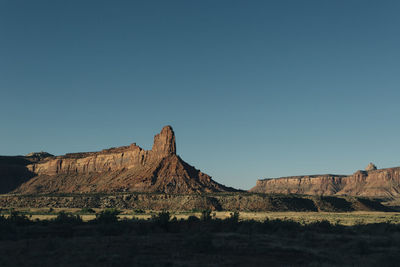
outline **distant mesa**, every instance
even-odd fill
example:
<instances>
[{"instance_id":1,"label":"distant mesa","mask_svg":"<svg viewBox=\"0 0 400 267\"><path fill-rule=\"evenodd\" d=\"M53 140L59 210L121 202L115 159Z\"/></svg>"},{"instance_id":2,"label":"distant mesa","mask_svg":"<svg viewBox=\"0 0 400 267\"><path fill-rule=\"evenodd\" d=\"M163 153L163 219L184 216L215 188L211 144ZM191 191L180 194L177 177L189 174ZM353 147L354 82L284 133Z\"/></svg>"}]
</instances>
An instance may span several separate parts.
<instances>
[{"instance_id":1,"label":"distant mesa","mask_svg":"<svg viewBox=\"0 0 400 267\"><path fill-rule=\"evenodd\" d=\"M286 177L270 179L264 179L258 180L256 186L249 190L252 192L265 193L295 194L318 195L337 195L360 196L376 197L391 198L400 196L400 167L382 169L378 169L373 163L369 163L364 171L358 171L351 175L334 175L330 174Z\"/></svg>"},{"instance_id":2,"label":"distant mesa","mask_svg":"<svg viewBox=\"0 0 400 267\"><path fill-rule=\"evenodd\" d=\"M183 193L217 192L236 191L235 189L227 187L216 182L208 175L201 172L181 159L176 153L175 135L171 126L165 126L159 134L155 135L152 150L144 150L134 143L128 146L107 149L97 152L72 153L61 156L54 156L45 152L27 154L28 158L35 157L37 161L25 167L35 176L14 190L14 193L28 194L45 193L77 193L100 192L146 192Z\"/></svg>"}]
</instances>

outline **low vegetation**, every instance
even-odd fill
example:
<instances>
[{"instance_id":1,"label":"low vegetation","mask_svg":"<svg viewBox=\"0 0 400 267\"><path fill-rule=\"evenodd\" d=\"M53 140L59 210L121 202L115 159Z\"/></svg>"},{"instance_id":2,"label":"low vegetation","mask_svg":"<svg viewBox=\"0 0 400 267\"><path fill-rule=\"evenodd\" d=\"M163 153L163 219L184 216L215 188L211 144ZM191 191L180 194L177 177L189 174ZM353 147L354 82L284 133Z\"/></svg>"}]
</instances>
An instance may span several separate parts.
<instances>
[{"instance_id":1,"label":"low vegetation","mask_svg":"<svg viewBox=\"0 0 400 267\"><path fill-rule=\"evenodd\" d=\"M244 221L248 220L263 221L267 219L272 220L276 219L283 220L291 220L303 224L307 224L323 220L329 221L332 224L337 224L349 226L359 224L383 223L400 224L400 212L381 212L359 211L357 212L240 212L239 220ZM100 216L101 220L110 213L115 213L119 220L130 219L147 220L160 213L160 211L135 209L117 209L67 208L24 208L6 209L0 209L0 216L8 216L15 211L22 215L26 215L31 220L50 220L56 218L60 212L68 213L80 216L83 221L90 221L95 219ZM205 221L212 219L225 219L239 213L238 211L213 211L209 209L208 210L178 211L168 211L171 218L175 217L179 220L191 217L195 217Z\"/></svg>"},{"instance_id":2,"label":"low vegetation","mask_svg":"<svg viewBox=\"0 0 400 267\"><path fill-rule=\"evenodd\" d=\"M195 195L186 194L138 193L92 194L77 194L37 195L0 195L0 207L18 207L45 208L52 207L53 209L66 208L74 208L81 209L83 214L93 214L87 206L95 210L108 208L129 209L136 214L143 214L143 211L152 210L158 211L171 210L183 212L188 211L200 211L208 209L218 211L261 212L282 212L286 211L301 212L340 212L363 211L394 211L393 207L388 207L381 204L380 200L355 197L310 196L300 195L264 194L255 193L238 192L234 193L214 193ZM50 210L47 214L51 214Z\"/></svg>"},{"instance_id":3,"label":"low vegetation","mask_svg":"<svg viewBox=\"0 0 400 267\"><path fill-rule=\"evenodd\" d=\"M246 219L246 215L238 212L231 212L222 220L214 211L208 210L179 219L172 213L165 211L154 213L147 219L121 217L122 211L114 209L99 210L93 219L85 222L79 214L80 210L73 213L61 211L54 218L43 220L33 220L27 215L14 210L5 215L0 216L0 266L30 266L34 265L57 266L74 266L78 265L93 266L145 265L170 266L212 265L217 260L222 265L260 265L321 266L345 265L352 266L396 266L400 260L400 225L391 221L376 223L367 223L359 221L349 226L323 219L306 222L289 218L268 218L261 220Z\"/></svg>"}]
</instances>

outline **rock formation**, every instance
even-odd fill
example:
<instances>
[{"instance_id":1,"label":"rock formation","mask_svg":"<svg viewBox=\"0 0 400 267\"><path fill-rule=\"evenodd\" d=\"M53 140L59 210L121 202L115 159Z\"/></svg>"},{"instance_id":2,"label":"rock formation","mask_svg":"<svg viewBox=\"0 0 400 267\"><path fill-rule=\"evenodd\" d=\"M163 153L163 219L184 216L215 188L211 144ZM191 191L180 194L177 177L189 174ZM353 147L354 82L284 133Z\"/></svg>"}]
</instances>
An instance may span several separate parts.
<instances>
[{"instance_id":1,"label":"rock formation","mask_svg":"<svg viewBox=\"0 0 400 267\"><path fill-rule=\"evenodd\" d=\"M376 164L375 166L373 163L369 163L365 169L367 171L377 170Z\"/></svg>"},{"instance_id":2,"label":"rock formation","mask_svg":"<svg viewBox=\"0 0 400 267\"><path fill-rule=\"evenodd\" d=\"M28 170L36 175L13 192L17 193L29 194L36 193L61 193L108 192L154 192L177 193L189 193L235 191L234 189L226 187L212 180L210 176L199 171L182 160L176 153L175 135L171 126L166 126L154 138L154 143L151 150L144 150L135 144L128 146L107 149L99 152L75 153L67 154L63 156L47 157L39 162L27 165Z\"/></svg>"},{"instance_id":3,"label":"rock formation","mask_svg":"<svg viewBox=\"0 0 400 267\"><path fill-rule=\"evenodd\" d=\"M251 189L250 192L267 193L301 194L316 195L344 195L359 196L382 197L396 197L400 196L400 167L383 169L376 169L377 166L369 164L366 171L358 171L351 175L324 175L302 176L287 177L271 179L258 180L256 186Z\"/></svg>"},{"instance_id":4,"label":"rock formation","mask_svg":"<svg viewBox=\"0 0 400 267\"><path fill-rule=\"evenodd\" d=\"M33 157L34 158L22 156L0 156L0 194L6 193L11 191L17 187L24 182L28 180L34 176L34 173L28 170L27 165L31 164L37 161L37 159Z\"/></svg>"},{"instance_id":5,"label":"rock formation","mask_svg":"<svg viewBox=\"0 0 400 267\"><path fill-rule=\"evenodd\" d=\"M61 156L54 156L46 152L32 153L25 156L18 156L12 157L0 156L0 194L9 192L25 194L50 193L77 193L100 192L112 193L117 192L159 192L173 194L185 194L209 192L225 192L238 191L215 182L210 177L186 163L176 153L175 135L172 127L166 126L154 138L154 142L151 150L145 150L134 143L128 146L107 149L97 152L72 153ZM351 175L334 175L330 174L288 177L258 180L256 186L248 191L259 193L281 193L286 194L366 196L379 197L400 197L400 168L377 169L374 164L370 162L365 171L358 171Z\"/></svg>"},{"instance_id":6,"label":"rock formation","mask_svg":"<svg viewBox=\"0 0 400 267\"><path fill-rule=\"evenodd\" d=\"M42 152L32 152L26 155L25 157L30 158L32 161L32 158L35 162L36 161L49 157L53 157L55 155L49 154L51 153L40 151Z\"/></svg>"}]
</instances>

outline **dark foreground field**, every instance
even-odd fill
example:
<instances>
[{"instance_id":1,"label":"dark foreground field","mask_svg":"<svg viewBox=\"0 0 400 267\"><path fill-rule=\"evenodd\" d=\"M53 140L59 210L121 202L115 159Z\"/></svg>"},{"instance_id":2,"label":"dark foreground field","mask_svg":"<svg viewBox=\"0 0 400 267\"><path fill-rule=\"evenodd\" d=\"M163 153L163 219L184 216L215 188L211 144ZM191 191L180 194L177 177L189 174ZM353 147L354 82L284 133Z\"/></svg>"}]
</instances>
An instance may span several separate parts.
<instances>
[{"instance_id":1,"label":"dark foreground field","mask_svg":"<svg viewBox=\"0 0 400 267\"><path fill-rule=\"evenodd\" d=\"M147 220L117 220L116 211L108 210L100 213L95 220L83 222L79 216L60 213L55 219L31 222L27 217L14 212L9 217L0 217L0 266L180 266L378 266L398 266L400 259L400 225L388 223L372 224L361 224L352 226L334 225L326 221L321 221L303 225L295 221L269 220L263 222L249 221L238 221L239 213L234 213L231 217L224 220L212 218L208 212L203 212L200 219L192 216L185 220L170 219L169 213L163 212Z\"/></svg>"}]
</instances>

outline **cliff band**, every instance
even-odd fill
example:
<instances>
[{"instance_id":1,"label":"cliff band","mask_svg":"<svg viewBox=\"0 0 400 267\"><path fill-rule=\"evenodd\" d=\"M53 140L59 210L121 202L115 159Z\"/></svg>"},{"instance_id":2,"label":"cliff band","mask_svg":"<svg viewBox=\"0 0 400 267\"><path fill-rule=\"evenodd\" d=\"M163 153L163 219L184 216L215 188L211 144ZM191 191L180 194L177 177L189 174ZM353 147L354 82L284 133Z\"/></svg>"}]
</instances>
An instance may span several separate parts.
<instances>
[{"instance_id":1,"label":"cliff band","mask_svg":"<svg viewBox=\"0 0 400 267\"><path fill-rule=\"evenodd\" d=\"M267 193L301 194L314 195L345 195L358 196L381 197L396 197L400 196L400 167L381 169L376 169L369 164L365 171L360 170L351 175L329 175L298 176L269 179L258 180L256 186L251 189L250 192Z\"/></svg>"},{"instance_id":2,"label":"cliff band","mask_svg":"<svg viewBox=\"0 0 400 267\"><path fill-rule=\"evenodd\" d=\"M30 194L37 193L62 193L113 192L154 192L177 193L189 193L212 192L234 191L234 189L226 187L214 181L210 177L186 163L176 153L176 147L174 131L171 126L166 126L154 138L154 143L151 150L144 150L135 144L128 146L108 149L97 152L77 153L67 154L63 156L51 156L25 167L35 176L15 189L14 193Z\"/></svg>"}]
</instances>

